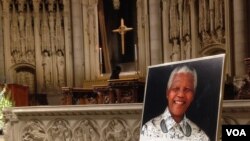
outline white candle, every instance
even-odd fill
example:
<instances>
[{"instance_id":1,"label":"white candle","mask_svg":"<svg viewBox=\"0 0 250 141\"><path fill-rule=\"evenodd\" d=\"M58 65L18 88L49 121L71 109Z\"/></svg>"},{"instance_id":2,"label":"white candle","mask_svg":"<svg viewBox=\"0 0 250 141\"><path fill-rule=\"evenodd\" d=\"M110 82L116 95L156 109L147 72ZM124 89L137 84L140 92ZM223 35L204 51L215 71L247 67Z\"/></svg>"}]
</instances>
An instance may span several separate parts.
<instances>
[{"instance_id":1,"label":"white candle","mask_svg":"<svg viewBox=\"0 0 250 141\"><path fill-rule=\"evenodd\" d=\"M102 48L99 48L99 59L101 65L102 63Z\"/></svg>"},{"instance_id":2,"label":"white candle","mask_svg":"<svg viewBox=\"0 0 250 141\"><path fill-rule=\"evenodd\" d=\"M137 47L135 43L134 48L135 58L135 62L137 59Z\"/></svg>"}]
</instances>

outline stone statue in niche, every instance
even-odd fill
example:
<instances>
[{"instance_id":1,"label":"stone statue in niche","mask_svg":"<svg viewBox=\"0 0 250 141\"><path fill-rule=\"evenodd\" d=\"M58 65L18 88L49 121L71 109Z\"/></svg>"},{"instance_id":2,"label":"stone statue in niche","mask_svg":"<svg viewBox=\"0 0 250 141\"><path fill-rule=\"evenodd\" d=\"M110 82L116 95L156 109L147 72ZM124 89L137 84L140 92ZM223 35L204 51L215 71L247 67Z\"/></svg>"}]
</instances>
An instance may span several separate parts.
<instances>
[{"instance_id":1,"label":"stone statue in niche","mask_svg":"<svg viewBox=\"0 0 250 141\"><path fill-rule=\"evenodd\" d=\"M19 27L21 46L21 54L24 55L25 51L25 38L24 40L25 36L25 32L24 28L25 20L24 9L25 11L24 7L25 3L24 2L26 1L20 0L16 1L18 2L18 21Z\"/></svg>"},{"instance_id":2,"label":"stone statue in niche","mask_svg":"<svg viewBox=\"0 0 250 141\"><path fill-rule=\"evenodd\" d=\"M210 46L214 44L221 44L225 43L225 28L224 21L225 23L224 4L224 0L200 0L198 4L199 8L199 35L201 39L202 48L203 47L205 47Z\"/></svg>"},{"instance_id":3,"label":"stone statue in niche","mask_svg":"<svg viewBox=\"0 0 250 141\"><path fill-rule=\"evenodd\" d=\"M26 55L28 51L29 52L33 53L34 51L34 36L32 24L32 15L30 11L30 9L28 3L26 4L27 6L26 20L25 24L26 22L25 29L25 42L26 40L25 49L25 50Z\"/></svg>"},{"instance_id":4,"label":"stone statue in niche","mask_svg":"<svg viewBox=\"0 0 250 141\"><path fill-rule=\"evenodd\" d=\"M130 134L128 127L127 129L127 125L125 121L121 119L113 119L109 121L108 122L103 131L103 137L104 141L129 141L131 138L131 132Z\"/></svg>"},{"instance_id":5,"label":"stone statue in niche","mask_svg":"<svg viewBox=\"0 0 250 141\"><path fill-rule=\"evenodd\" d=\"M35 58L34 53L35 52L33 52L29 50L29 51L26 52L26 61L29 63L34 64L35 63L34 56Z\"/></svg>"},{"instance_id":6,"label":"stone statue in niche","mask_svg":"<svg viewBox=\"0 0 250 141\"><path fill-rule=\"evenodd\" d=\"M55 0L48 0L48 8L49 12L53 12L54 8L54 4Z\"/></svg>"},{"instance_id":7,"label":"stone statue in niche","mask_svg":"<svg viewBox=\"0 0 250 141\"><path fill-rule=\"evenodd\" d=\"M64 40L65 40L64 37L63 27L61 22L61 18L62 18L60 13L59 4L58 2L57 6L56 17L55 33L55 46L56 52L61 51L63 55L64 53L64 45L65 47Z\"/></svg>"},{"instance_id":8,"label":"stone statue in niche","mask_svg":"<svg viewBox=\"0 0 250 141\"><path fill-rule=\"evenodd\" d=\"M202 32L207 32L209 29L209 13L208 9L209 7L208 0L200 0L199 3L199 33L203 33L204 35L206 34Z\"/></svg>"},{"instance_id":9,"label":"stone statue in niche","mask_svg":"<svg viewBox=\"0 0 250 141\"><path fill-rule=\"evenodd\" d=\"M47 51L49 53L51 53L50 40L50 34L48 22L48 18L47 14L45 10L45 5L43 2L43 11L42 15L41 28L41 44L42 52Z\"/></svg>"},{"instance_id":10,"label":"stone statue in niche","mask_svg":"<svg viewBox=\"0 0 250 141\"><path fill-rule=\"evenodd\" d=\"M184 58L186 59L190 59L191 57L191 41L189 36L187 34L185 37L184 53Z\"/></svg>"},{"instance_id":11,"label":"stone statue in niche","mask_svg":"<svg viewBox=\"0 0 250 141\"><path fill-rule=\"evenodd\" d=\"M57 68L58 82L58 86L60 87L65 86L65 60L63 52L61 50L57 52L57 65L56 63Z\"/></svg>"},{"instance_id":12,"label":"stone statue in niche","mask_svg":"<svg viewBox=\"0 0 250 141\"><path fill-rule=\"evenodd\" d=\"M92 121L85 119L84 120L80 122L79 126L75 129L74 134L75 141L99 141L100 139L100 134L98 133L98 129L95 123Z\"/></svg>"},{"instance_id":13,"label":"stone statue in niche","mask_svg":"<svg viewBox=\"0 0 250 141\"><path fill-rule=\"evenodd\" d=\"M170 9L169 11L170 15L170 19L172 20L169 20L170 24L170 39L179 38L180 36L180 27L179 29L180 24L179 23L180 19L178 9L178 1L176 0L170 0Z\"/></svg>"},{"instance_id":14,"label":"stone statue in niche","mask_svg":"<svg viewBox=\"0 0 250 141\"><path fill-rule=\"evenodd\" d=\"M182 36L183 37L185 38L185 36L190 36L191 32L190 31L191 26L190 19L191 14L190 11L190 0L184 0L183 5L183 14L182 21L183 19L182 24L183 22L182 29L183 29Z\"/></svg>"},{"instance_id":15,"label":"stone statue in niche","mask_svg":"<svg viewBox=\"0 0 250 141\"><path fill-rule=\"evenodd\" d=\"M171 56L172 61L179 61L181 57L180 46L178 43L178 40L177 39L173 39L172 53Z\"/></svg>"},{"instance_id":16,"label":"stone statue in niche","mask_svg":"<svg viewBox=\"0 0 250 141\"><path fill-rule=\"evenodd\" d=\"M215 13L214 11L215 18L214 16L215 29L216 37L217 41L221 43L225 43L224 32L225 31L224 26L224 4L223 0L216 0L215 3L214 7Z\"/></svg>"},{"instance_id":17,"label":"stone statue in niche","mask_svg":"<svg viewBox=\"0 0 250 141\"><path fill-rule=\"evenodd\" d=\"M57 119L49 129L48 132L49 136L49 140L52 141L71 141L72 139L72 133L68 126L68 123L65 121L61 119Z\"/></svg>"},{"instance_id":18,"label":"stone statue in niche","mask_svg":"<svg viewBox=\"0 0 250 141\"><path fill-rule=\"evenodd\" d=\"M223 27L224 29L224 11L223 13L224 9L224 4L223 0L215 0L214 3L215 1L214 8L215 13L214 11L215 18L214 16L215 22L215 28L216 32L218 30L222 30Z\"/></svg>"},{"instance_id":19,"label":"stone statue in niche","mask_svg":"<svg viewBox=\"0 0 250 141\"><path fill-rule=\"evenodd\" d=\"M16 63L20 61L20 51L21 53L20 47L21 49L20 43L21 45L20 41L20 37L18 25L18 20L16 11L15 6L16 5L12 4L12 14L10 27L10 31L12 36L10 37L11 39L9 40L11 40L10 44L11 48L11 54L13 58L13 63Z\"/></svg>"},{"instance_id":20,"label":"stone statue in niche","mask_svg":"<svg viewBox=\"0 0 250 141\"><path fill-rule=\"evenodd\" d=\"M44 84L45 88L49 88L51 85L52 72L52 68L50 67L52 67L50 54L46 51L44 51L43 54L43 62L42 60L43 72Z\"/></svg>"}]
</instances>

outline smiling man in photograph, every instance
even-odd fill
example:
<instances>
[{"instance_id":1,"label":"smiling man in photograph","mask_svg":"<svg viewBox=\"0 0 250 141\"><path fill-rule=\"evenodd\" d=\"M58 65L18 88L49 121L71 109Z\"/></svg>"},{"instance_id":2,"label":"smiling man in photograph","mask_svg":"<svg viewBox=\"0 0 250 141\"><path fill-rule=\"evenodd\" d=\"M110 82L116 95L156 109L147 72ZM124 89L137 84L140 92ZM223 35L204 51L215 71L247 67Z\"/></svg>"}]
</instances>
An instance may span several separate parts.
<instances>
[{"instance_id":1,"label":"smiling man in photograph","mask_svg":"<svg viewBox=\"0 0 250 141\"><path fill-rule=\"evenodd\" d=\"M185 114L188 109L194 98L197 85L197 75L196 70L185 65L183 66L177 67L172 71L168 81L166 92L166 97L168 105L163 113L158 116L153 118L144 124L142 127L140 138L140 141L156 141L169 140L202 141L208 141L210 140L206 133L201 129L193 122L187 118Z\"/></svg>"}]
</instances>

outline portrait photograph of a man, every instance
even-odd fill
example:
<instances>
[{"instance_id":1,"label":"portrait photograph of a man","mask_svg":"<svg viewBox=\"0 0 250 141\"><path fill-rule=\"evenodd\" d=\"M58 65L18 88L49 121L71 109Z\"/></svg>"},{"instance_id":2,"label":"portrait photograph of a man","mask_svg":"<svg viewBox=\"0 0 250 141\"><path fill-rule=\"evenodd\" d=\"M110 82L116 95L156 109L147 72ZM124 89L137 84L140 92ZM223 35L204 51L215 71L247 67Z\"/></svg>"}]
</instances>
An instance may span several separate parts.
<instances>
[{"instance_id":1,"label":"portrait photograph of a man","mask_svg":"<svg viewBox=\"0 0 250 141\"><path fill-rule=\"evenodd\" d=\"M218 138L218 128L221 109L222 85L224 66L224 61L225 55L221 54L217 55L199 58L182 61L167 63L148 67L148 71L145 90L144 104L140 135L140 141L153 141L172 140L179 141L177 140L186 141L216 141Z\"/></svg>"}]
</instances>

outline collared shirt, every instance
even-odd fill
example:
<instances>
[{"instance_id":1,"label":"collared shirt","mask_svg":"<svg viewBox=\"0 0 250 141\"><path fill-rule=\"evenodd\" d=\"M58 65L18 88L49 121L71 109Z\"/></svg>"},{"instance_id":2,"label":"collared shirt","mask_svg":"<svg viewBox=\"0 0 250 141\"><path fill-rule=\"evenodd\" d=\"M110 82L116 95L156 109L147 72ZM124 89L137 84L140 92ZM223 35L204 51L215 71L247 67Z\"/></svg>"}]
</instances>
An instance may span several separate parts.
<instances>
[{"instance_id":1,"label":"collared shirt","mask_svg":"<svg viewBox=\"0 0 250 141\"><path fill-rule=\"evenodd\" d=\"M160 115L152 119L143 125L140 137L140 141L156 141L169 140L173 140L177 141L179 140L184 141L182 140L189 141L209 141L209 139L205 132L199 128L196 124L191 121L190 121L185 115L183 119L180 123L176 123L173 118L172 118L168 108L167 107L163 114Z\"/></svg>"}]
</instances>

